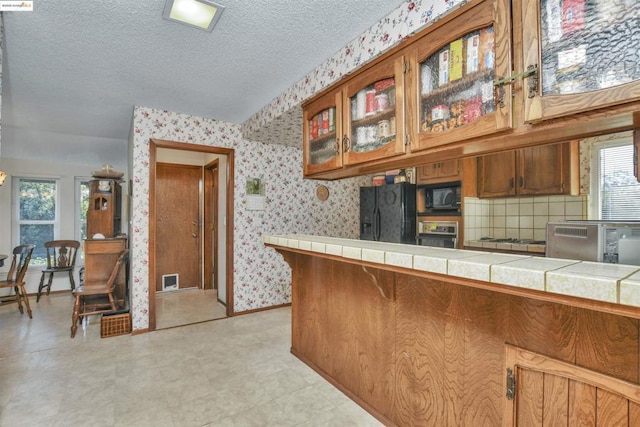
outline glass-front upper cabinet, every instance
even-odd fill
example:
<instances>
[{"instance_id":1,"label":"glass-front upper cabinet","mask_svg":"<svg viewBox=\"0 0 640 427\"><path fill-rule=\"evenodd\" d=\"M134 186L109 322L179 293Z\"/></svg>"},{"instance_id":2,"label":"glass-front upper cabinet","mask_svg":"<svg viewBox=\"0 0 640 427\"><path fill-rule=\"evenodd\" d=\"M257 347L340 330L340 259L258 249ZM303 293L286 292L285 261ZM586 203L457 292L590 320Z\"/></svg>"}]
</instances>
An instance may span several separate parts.
<instances>
[{"instance_id":1,"label":"glass-front upper cabinet","mask_svg":"<svg viewBox=\"0 0 640 427\"><path fill-rule=\"evenodd\" d=\"M347 83L343 90L343 159L344 165L354 164L405 154L404 97L404 72L405 62L404 57L381 62Z\"/></svg>"},{"instance_id":2,"label":"glass-front upper cabinet","mask_svg":"<svg viewBox=\"0 0 640 427\"><path fill-rule=\"evenodd\" d=\"M411 150L420 150L493 133L511 127L511 85L493 85L497 81L511 75L511 70L509 5L503 0L486 0L430 33L417 43L411 60L413 72L412 83L408 93L409 105L416 105L416 112L407 119L411 130Z\"/></svg>"},{"instance_id":3,"label":"glass-front upper cabinet","mask_svg":"<svg viewBox=\"0 0 640 427\"><path fill-rule=\"evenodd\" d=\"M304 110L303 119L304 175L312 175L316 173L342 168L342 102L341 91L328 93L315 101Z\"/></svg>"},{"instance_id":4,"label":"glass-front upper cabinet","mask_svg":"<svg viewBox=\"0 0 640 427\"><path fill-rule=\"evenodd\" d=\"M597 109L640 99L640 0L526 0L522 8L521 19L523 38L524 71L530 70L536 73L529 77L525 86L525 121L532 122Z\"/></svg>"}]
</instances>

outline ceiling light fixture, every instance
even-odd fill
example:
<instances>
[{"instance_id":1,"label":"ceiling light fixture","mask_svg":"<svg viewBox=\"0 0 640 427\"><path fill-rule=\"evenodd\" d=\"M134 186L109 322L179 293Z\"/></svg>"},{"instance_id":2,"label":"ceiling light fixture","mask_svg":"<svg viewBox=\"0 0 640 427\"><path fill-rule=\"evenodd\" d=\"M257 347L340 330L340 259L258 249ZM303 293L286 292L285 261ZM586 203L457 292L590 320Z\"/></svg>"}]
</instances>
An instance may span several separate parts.
<instances>
[{"instance_id":1,"label":"ceiling light fixture","mask_svg":"<svg viewBox=\"0 0 640 427\"><path fill-rule=\"evenodd\" d=\"M167 0L163 14L163 18L172 21L177 22L203 30L211 32L224 10L224 7L210 0Z\"/></svg>"}]
</instances>

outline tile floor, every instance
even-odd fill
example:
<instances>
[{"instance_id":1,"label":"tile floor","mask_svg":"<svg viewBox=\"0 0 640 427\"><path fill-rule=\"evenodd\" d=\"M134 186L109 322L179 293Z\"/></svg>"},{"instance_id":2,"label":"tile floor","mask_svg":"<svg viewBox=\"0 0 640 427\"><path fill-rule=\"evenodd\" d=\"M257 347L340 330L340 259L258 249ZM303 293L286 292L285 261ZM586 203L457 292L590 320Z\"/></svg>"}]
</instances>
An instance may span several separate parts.
<instances>
[{"instance_id":1,"label":"tile floor","mask_svg":"<svg viewBox=\"0 0 640 427\"><path fill-rule=\"evenodd\" d=\"M381 424L304 364L290 354L290 308L283 308L142 334L100 338L99 319L91 319L84 334L81 329L73 340L69 338L72 297L66 294L53 294L36 304L33 297L34 319L19 314L16 305L0 306L0 326L2 341L0 348L0 426L377 426Z\"/></svg>"},{"instance_id":2,"label":"tile floor","mask_svg":"<svg viewBox=\"0 0 640 427\"><path fill-rule=\"evenodd\" d=\"M217 292L214 290L203 290L195 288L185 290L166 292L160 292L156 293L156 329L162 329L205 321L218 319L226 317L226 307L217 300Z\"/></svg>"}]
</instances>

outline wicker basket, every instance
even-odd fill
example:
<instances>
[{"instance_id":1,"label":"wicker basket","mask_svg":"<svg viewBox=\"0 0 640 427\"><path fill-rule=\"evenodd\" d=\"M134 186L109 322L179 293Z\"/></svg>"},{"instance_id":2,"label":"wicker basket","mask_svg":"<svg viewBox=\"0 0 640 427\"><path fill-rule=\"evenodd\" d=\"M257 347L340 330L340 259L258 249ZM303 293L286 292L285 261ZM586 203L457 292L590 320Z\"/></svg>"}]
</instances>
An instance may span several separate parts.
<instances>
[{"instance_id":1,"label":"wicker basket","mask_svg":"<svg viewBox=\"0 0 640 427\"><path fill-rule=\"evenodd\" d=\"M131 332L131 317L130 313L122 313L124 314L103 315L101 319L101 338L130 334Z\"/></svg>"}]
</instances>

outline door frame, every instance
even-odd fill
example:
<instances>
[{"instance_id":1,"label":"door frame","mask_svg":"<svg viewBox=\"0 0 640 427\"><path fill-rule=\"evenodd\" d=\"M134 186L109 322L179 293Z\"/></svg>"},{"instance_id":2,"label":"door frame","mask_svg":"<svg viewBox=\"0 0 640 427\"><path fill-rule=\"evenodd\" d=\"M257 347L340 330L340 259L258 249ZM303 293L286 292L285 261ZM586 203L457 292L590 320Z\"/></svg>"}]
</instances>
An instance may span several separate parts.
<instances>
[{"instance_id":1,"label":"door frame","mask_svg":"<svg viewBox=\"0 0 640 427\"><path fill-rule=\"evenodd\" d=\"M204 210L203 226L204 250L203 259L214 261L211 263L205 260L203 269L204 273L203 284L203 289L212 289L217 290L219 285L218 280L219 277L218 272L218 244L212 244L212 233L218 233L219 222L217 212L219 192L218 190L219 180L219 158L213 161L208 163L203 166L204 172ZM212 204L215 200L214 206L216 210L212 210Z\"/></svg>"},{"instance_id":2,"label":"door frame","mask_svg":"<svg viewBox=\"0 0 640 427\"><path fill-rule=\"evenodd\" d=\"M148 248L149 258L148 262L149 282L148 290L149 308L149 331L156 330L155 284L156 280L156 212L155 177L157 149L162 148L190 151L223 155L227 156L227 168L226 229L226 293L227 297L226 310L227 317L234 317L233 270L234 261L233 257L234 237L233 205L234 197L234 149L194 144L151 138L149 142L149 235Z\"/></svg>"}]
</instances>

